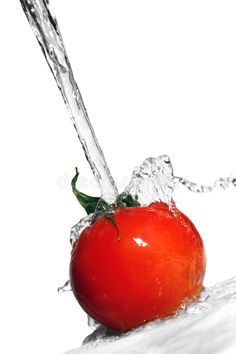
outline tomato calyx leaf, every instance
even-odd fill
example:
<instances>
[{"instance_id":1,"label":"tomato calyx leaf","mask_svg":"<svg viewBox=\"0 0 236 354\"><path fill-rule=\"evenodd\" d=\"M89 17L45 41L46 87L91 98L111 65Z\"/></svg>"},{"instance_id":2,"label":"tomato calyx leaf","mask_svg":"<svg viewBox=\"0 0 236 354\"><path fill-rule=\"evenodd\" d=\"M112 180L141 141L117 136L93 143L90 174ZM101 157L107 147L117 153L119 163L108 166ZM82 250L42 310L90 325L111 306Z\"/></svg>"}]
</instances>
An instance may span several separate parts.
<instances>
[{"instance_id":1,"label":"tomato calyx leaf","mask_svg":"<svg viewBox=\"0 0 236 354\"><path fill-rule=\"evenodd\" d=\"M116 229L118 238L119 240L120 238L119 230L116 224L113 214L115 210L119 208L132 207L139 207L140 205L136 196L135 199L132 195L123 193L117 196L116 200L113 204L109 204L104 200L100 197L90 196L84 193L79 191L76 186L77 181L79 176L78 168L76 166L76 173L71 182L72 190L77 199L80 204L85 210L87 214L94 214L94 218L99 216L103 216L111 222Z\"/></svg>"},{"instance_id":2,"label":"tomato calyx leaf","mask_svg":"<svg viewBox=\"0 0 236 354\"><path fill-rule=\"evenodd\" d=\"M77 181L79 176L78 168L76 166L76 173L71 182L72 190L73 192L80 204L85 210L87 214L96 213L94 214L99 214L102 212L108 212L110 213L114 211L119 208L126 207L139 207L140 205L136 196L135 199L131 194L126 195L125 193L118 195L116 200L113 204L109 204L104 200L100 197L98 197L90 196L84 193L79 191L76 186Z\"/></svg>"},{"instance_id":3,"label":"tomato calyx leaf","mask_svg":"<svg viewBox=\"0 0 236 354\"><path fill-rule=\"evenodd\" d=\"M120 240L120 235L119 230L114 218L114 211L119 208L124 208L139 207L140 203L138 202L138 198L136 195L135 199L131 194L127 194L123 193L118 195L115 202L112 204L108 204L105 200L100 197L95 197L91 196L79 191L76 186L77 181L79 176L79 172L77 166L75 169L75 174L72 179L71 184L72 190L77 199L80 204L84 209L88 215L90 214L94 214L94 219L99 216L103 216L112 223L116 230L117 234L118 240Z\"/></svg>"},{"instance_id":4,"label":"tomato calyx leaf","mask_svg":"<svg viewBox=\"0 0 236 354\"><path fill-rule=\"evenodd\" d=\"M108 205L102 198L90 196L86 194L79 191L76 187L76 183L78 179L79 175L78 169L76 166L76 173L71 182L72 190L73 192L80 204L85 210L88 215L97 211L101 211L107 209Z\"/></svg>"}]
</instances>

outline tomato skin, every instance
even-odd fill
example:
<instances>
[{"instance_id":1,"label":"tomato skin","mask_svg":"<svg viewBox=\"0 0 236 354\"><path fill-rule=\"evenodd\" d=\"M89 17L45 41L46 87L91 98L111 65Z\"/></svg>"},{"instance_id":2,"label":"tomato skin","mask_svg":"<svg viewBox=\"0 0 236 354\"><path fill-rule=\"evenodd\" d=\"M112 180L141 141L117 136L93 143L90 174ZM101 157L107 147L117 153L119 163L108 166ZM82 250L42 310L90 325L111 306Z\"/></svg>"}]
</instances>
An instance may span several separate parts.
<instances>
[{"instance_id":1,"label":"tomato skin","mask_svg":"<svg viewBox=\"0 0 236 354\"><path fill-rule=\"evenodd\" d=\"M176 208L170 212L168 205L164 203L154 203L149 206L143 207L120 208L115 211L114 218L119 231L119 239L117 235L117 231L112 222L104 217L100 217L82 232L72 251L70 270L70 279L73 292L80 305L90 316L104 325L112 329L126 331L136 327L156 318L162 318L174 314L183 302L198 295L202 288L206 262L203 242L197 230L191 221Z\"/></svg>"}]
</instances>

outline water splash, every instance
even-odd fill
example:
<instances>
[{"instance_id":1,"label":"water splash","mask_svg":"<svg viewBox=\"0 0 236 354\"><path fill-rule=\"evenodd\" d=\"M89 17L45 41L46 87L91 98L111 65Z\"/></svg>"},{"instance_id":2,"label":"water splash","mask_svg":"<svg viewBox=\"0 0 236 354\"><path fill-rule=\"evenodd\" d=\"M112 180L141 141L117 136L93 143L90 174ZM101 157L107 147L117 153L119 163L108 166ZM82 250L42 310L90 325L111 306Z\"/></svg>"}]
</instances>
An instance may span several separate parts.
<instances>
[{"instance_id":1,"label":"water splash","mask_svg":"<svg viewBox=\"0 0 236 354\"><path fill-rule=\"evenodd\" d=\"M219 187L225 189L231 186L236 186L236 176L233 176L224 178L220 177L211 185L207 186L191 182L184 178L175 176L173 166L168 155L163 155L156 158L147 158L141 166L136 167L133 172L131 180L123 193L127 195L130 194L139 201L142 206L155 202L161 201L171 205L174 191L177 185L182 185L192 192L199 193L208 193Z\"/></svg>"},{"instance_id":2,"label":"water splash","mask_svg":"<svg viewBox=\"0 0 236 354\"><path fill-rule=\"evenodd\" d=\"M50 8L49 0L20 0L24 11L38 41L49 66L53 74L59 89L61 93L82 146L86 157L96 180L100 188L103 199L110 203L116 199L117 193L117 189L106 163L104 155L99 145L92 126L89 119L81 94L74 78L73 73L58 25L57 21Z\"/></svg>"},{"instance_id":3,"label":"water splash","mask_svg":"<svg viewBox=\"0 0 236 354\"><path fill-rule=\"evenodd\" d=\"M94 217L94 215L92 214L89 215L83 218L76 224L71 228L70 237L70 242L72 246L72 248L74 244L84 229L90 225Z\"/></svg>"},{"instance_id":4,"label":"water splash","mask_svg":"<svg viewBox=\"0 0 236 354\"><path fill-rule=\"evenodd\" d=\"M226 350L233 349L227 353L235 353L236 337L236 277L235 277L204 290L197 301L191 303L183 309L174 317L163 320L159 320L149 323L130 332L123 334L112 332L104 327L100 326L89 336L85 340L81 348L71 351L65 354L121 354L119 353L134 354L194 354L198 353L205 354L213 353L216 354L222 354Z\"/></svg>"},{"instance_id":5,"label":"water splash","mask_svg":"<svg viewBox=\"0 0 236 354\"><path fill-rule=\"evenodd\" d=\"M167 155L163 155L157 158L148 158L144 161L142 165L135 168L133 172L131 180L124 192L125 196L130 194L139 201L142 206L147 205L153 202L158 201L162 201L170 205L175 186L174 178L173 169L170 159Z\"/></svg>"},{"instance_id":6,"label":"water splash","mask_svg":"<svg viewBox=\"0 0 236 354\"><path fill-rule=\"evenodd\" d=\"M217 179L216 180L212 185L206 186L192 182L191 182L186 179L182 177L175 177L175 183L179 183L186 187L186 188L192 192L199 193L207 193L211 192L215 189L219 187L226 189L231 186L236 186L236 176L230 176L232 177L227 177L225 178L221 177Z\"/></svg>"},{"instance_id":7,"label":"water splash","mask_svg":"<svg viewBox=\"0 0 236 354\"><path fill-rule=\"evenodd\" d=\"M236 186L236 178L235 176L223 178L221 177L216 180L212 185L206 186L189 181L182 177L176 177L174 174L174 168L168 155L162 155L156 158L148 158L139 166L134 169L130 182L122 194L124 196L130 195L141 204L139 206L145 206L155 202L166 202L174 212L174 208L172 208L173 195L176 187L182 185L192 192L197 193L208 193L213 191L218 187L225 189L231 186ZM71 230L70 239L71 244L73 245L79 237L81 233L86 227L90 225L96 215L91 214L81 219L76 225L74 225Z\"/></svg>"}]
</instances>

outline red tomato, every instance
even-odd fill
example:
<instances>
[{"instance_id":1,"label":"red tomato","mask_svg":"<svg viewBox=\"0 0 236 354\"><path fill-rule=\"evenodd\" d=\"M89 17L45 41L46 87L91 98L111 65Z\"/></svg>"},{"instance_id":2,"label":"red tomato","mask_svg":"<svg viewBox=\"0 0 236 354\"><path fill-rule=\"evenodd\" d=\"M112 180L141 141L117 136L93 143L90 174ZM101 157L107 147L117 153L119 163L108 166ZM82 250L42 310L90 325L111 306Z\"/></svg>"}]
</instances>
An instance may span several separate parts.
<instances>
[{"instance_id":1,"label":"red tomato","mask_svg":"<svg viewBox=\"0 0 236 354\"><path fill-rule=\"evenodd\" d=\"M198 231L190 220L176 208L172 212L166 203L154 203L146 207L134 207L117 209L113 215L120 234L118 238L116 227L104 216L98 217L92 225L86 228L73 248L70 269L70 279L73 292L76 298L82 307L90 316L104 325L112 329L126 331L143 324L148 321L173 315L184 302L198 295L202 288L206 262L203 243Z\"/></svg>"}]
</instances>

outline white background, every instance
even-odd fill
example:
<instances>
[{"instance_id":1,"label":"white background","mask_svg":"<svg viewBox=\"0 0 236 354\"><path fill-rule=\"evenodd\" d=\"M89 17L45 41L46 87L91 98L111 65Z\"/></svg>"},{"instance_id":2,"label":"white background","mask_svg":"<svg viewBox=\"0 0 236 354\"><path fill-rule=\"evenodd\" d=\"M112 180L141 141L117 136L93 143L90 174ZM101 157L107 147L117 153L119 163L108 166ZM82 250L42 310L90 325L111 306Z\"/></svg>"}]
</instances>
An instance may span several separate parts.
<instances>
[{"instance_id":1,"label":"white background","mask_svg":"<svg viewBox=\"0 0 236 354\"><path fill-rule=\"evenodd\" d=\"M117 1L105 0L51 0L53 5L74 71L92 122L112 173L121 189L127 181L134 166L141 163L146 157L167 154L171 157L176 174L204 184L212 183L219 176L226 176L236 172L235 146L236 88L236 3L232 1L202 0L192 1L122 0ZM0 320L3 326L1 330L1 353L48 354L60 353L80 345L82 340L90 331L86 323L86 316L79 307L71 294L57 295L57 287L67 280L70 249L69 240L69 230L84 214L70 190L70 182L76 164L81 172L80 184L83 190L94 194L98 192L58 90L18 1L3 1L0 14L1 38L1 117L0 136L1 170L0 178L1 230L0 260L1 280ZM208 267L205 282L205 286L235 275L236 218L235 213L236 190L217 191L209 195L194 195L180 187L176 192L175 199L178 207L191 218L199 230L205 242L208 259Z\"/></svg>"}]
</instances>

